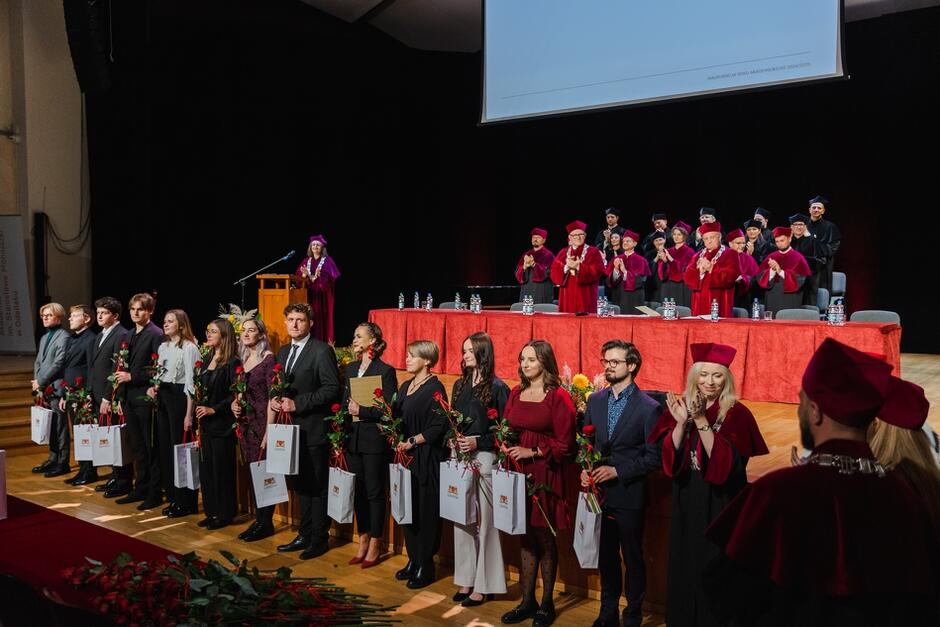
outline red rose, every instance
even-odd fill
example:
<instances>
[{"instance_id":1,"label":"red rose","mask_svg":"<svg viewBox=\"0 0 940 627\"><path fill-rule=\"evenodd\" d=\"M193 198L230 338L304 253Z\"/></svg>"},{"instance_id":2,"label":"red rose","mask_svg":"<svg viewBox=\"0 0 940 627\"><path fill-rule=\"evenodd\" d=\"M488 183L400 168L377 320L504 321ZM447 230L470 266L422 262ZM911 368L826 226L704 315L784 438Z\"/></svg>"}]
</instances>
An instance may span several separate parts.
<instances>
[{"instance_id":1,"label":"red rose","mask_svg":"<svg viewBox=\"0 0 940 627\"><path fill-rule=\"evenodd\" d=\"M438 402L442 400L443 397L441 393L439 392L435 392L433 395L433 399Z\"/></svg>"},{"instance_id":2,"label":"red rose","mask_svg":"<svg viewBox=\"0 0 940 627\"><path fill-rule=\"evenodd\" d=\"M151 359L152 361L156 361L160 358L159 357L158 353L152 353L151 355Z\"/></svg>"},{"instance_id":3,"label":"red rose","mask_svg":"<svg viewBox=\"0 0 940 627\"><path fill-rule=\"evenodd\" d=\"M243 366L239 365L240 366L236 366L235 371L236 375L240 375L244 373L244 369Z\"/></svg>"},{"instance_id":4,"label":"red rose","mask_svg":"<svg viewBox=\"0 0 940 627\"><path fill-rule=\"evenodd\" d=\"M196 361L194 365L195 368L197 369L201 369L203 365L203 362L201 361Z\"/></svg>"},{"instance_id":5,"label":"red rose","mask_svg":"<svg viewBox=\"0 0 940 627\"><path fill-rule=\"evenodd\" d=\"M281 372L282 370L282 365L278 363L274 365L273 370L275 372Z\"/></svg>"},{"instance_id":6,"label":"red rose","mask_svg":"<svg viewBox=\"0 0 940 627\"><path fill-rule=\"evenodd\" d=\"M498 417L498 412L495 408L491 408L487 410L487 417L492 420L496 420Z\"/></svg>"},{"instance_id":7,"label":"red rose","mask_svg":"<svg viewBox=\"0 0 940 627\"><path fill-rule=\"evenodd\" d=\"M583 434L586 436L593 436L595 432L595 427L592 425L586 425L583 429Z\"/></svg>"},{"instance_id":8,"label":"red rose","mask_svg":"<svg viewBox=\"0 0 940 627\"><path fill-rule=\"evenodd\" d=\"M84 380L83 377L76 377L75 382L74 384L76 388L81 387Z\"/></svg>"},{"instance_id":9,"label":"red rose","mask_svg":"<svg viewBox=\"0 0 940 627\"><path fill-rule=\"evenodd\" d=\"M334 414L339 412L341 409L341 405L338 403L336 403L332 405L331 410Z\"/></svg>"},{"instance_id":10,"label":"red rose","mask_svg":"<svg viewBox=\"0 0 940 627\"><path fill-rule=\"evenodd\" d=\"M121 349L125 349L129 348L129 343L126 341L125 341L121 343Z\"/></svg>"},{"instance_id":11,"label":"red rose","mask_svg":"<svg viewBox=\"0 0 940 627\"><path fill-rule=\"evenodd\" d=\"M383 397L383 392L381 388L376 388L373 393L376 398L380 398Z\"/></svg>"},{"instance_id":12,"label":"red rose","mask_svg":"<svg viewBox=\"0 0 940 627\"><path fill-rule=\"evenodd\" d=\"M52 385L47 385L44 391L44 392L46 396L50 396L54 393L54 389Z\"/></svg>"}]
</instances>

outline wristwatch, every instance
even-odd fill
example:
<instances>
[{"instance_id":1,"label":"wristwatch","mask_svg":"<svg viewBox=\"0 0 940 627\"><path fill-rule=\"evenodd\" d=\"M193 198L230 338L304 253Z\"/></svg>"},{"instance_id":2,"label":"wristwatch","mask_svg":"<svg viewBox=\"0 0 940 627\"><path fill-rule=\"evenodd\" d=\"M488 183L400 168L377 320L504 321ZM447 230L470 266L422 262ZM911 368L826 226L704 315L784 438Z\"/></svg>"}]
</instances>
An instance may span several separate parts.
<instances>
[{"instance_id":1,"label":"wristwatch","mask_svg":"<svg viewBox=\"0 0 940 627\"><path fill-rule=\"evenodd\" d=\"M530 448L533 455L533 459L537 458L539 455L539 451L537 447Z\"/></svg>"},{"instance_id":2,"label":"wristwatch","mask_svg":"<svg viewBox=\"0 0 940 627\"><path fill-rule=\"evenodd\" d=\"M410 436L407 441L411 446L415 446L418 444L415 437L414 436Z\"/></svg>"}]
</instances>

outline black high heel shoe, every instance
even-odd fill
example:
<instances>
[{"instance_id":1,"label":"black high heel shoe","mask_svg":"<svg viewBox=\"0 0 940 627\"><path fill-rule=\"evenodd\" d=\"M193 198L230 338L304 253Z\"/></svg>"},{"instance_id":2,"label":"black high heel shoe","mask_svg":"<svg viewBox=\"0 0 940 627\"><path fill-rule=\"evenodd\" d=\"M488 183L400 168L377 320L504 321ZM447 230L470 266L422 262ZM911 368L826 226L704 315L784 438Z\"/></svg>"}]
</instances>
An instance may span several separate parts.
<instances>
[{"instance_id":1,"label":"black high heel shoe","mask_svg":"<svg viewBox=\"0 0 940 627\"><path fill-rule=\"evenodd\" d=\"M481 605L489 601L491 601L495 598L495 594L489 593L491 594L485 594L480 600L476 600L472 599L469 595L461 604L462 607L473 607Z\"/></svg>"}]
</instances>

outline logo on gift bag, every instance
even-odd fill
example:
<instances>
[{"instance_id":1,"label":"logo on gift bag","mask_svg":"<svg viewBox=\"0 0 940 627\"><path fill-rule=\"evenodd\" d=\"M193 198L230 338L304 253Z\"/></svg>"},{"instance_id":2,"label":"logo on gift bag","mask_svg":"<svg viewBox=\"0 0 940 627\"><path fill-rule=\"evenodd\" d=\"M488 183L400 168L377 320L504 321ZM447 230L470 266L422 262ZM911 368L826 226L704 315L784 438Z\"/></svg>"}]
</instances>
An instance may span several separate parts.
<instances>
[{"instance_id":1,"label":"logo on gift bag","mask_svg":"<svg viewBox=\"0 0 940 627\"><path fill-rule=\"evenodd\" d=\"M275 448L281 450L285 449L285 440L276 440L275 443Z\"/></svg>"},{"instance_id":2,"label":"logo on gift bag","mask_svg":"<svg viewBox=\"0 0 940 627\"><path fill-rule=\"evenodd\" d=\"M399 485L397 482L392 484L392 490L393 494L397 495L399 491Z\"/></svg>"},{"instance_id":3,"label":"logo on gift bag","mask_svg":"<svg viewBox=\"0 0 940 627\"><path fill-rule=\"evenodd\" d=\"M99 441L99 446L102 447L107 447L109 444L109 438L100 438Z\"/></svg>"},{"instance_id":4,"label":"logo on gift bag","mask_svg":"<svg viewBox=\"0 0 940 627\"><path fill-rule=\"evenodd\" d=\"M263 488L275 487L276 485L276 479L273 477L269 477L264 479L263 484Z\"/></svg>"},{"instance_id":5,"label":"logo on gift bag","mask_svg":"<svg viewBox=\"0 0 940 627\"><path fill-rule=\"evenodd\" d=\"M584 534L585 528L584 521L580 521L579 523L578 530L578 535L579 535L583 536Z\"/></svg>"},{"instance_id":6,"label":"logo on gift bag","mask_svg":"<svg viewBox=\"0 0 940 627\"><path fill-rule=\"evenodd\" d=\"M89 438L87 437L83 437L80 442L80 446L87 447L87 446L91 446L91 442Z\"/></svg>"},{"instance_id":7,"label":"logo on gift bag","mask_svg":"<svg viewBox=\"0 0 940 627\"><path fill-rule=\"evenodd\" d=\"M332 485L332 493L337 496L340 494L340 488L338 485L334 485L333 487Z\"/></svg>"},{"instance_id":8,"label":"logo on gift bag","mask_svg":"<svg viewBox=\"0 0 940 627\"><path fill-rule=\"evenodd\" d=\"M499 505L501 506L508 507L509 505L509 496L505 494L501 494L499 500Z\"/></svg>"},{"instance_id":9,"label":"logo on gift bag","mask_svg":"<svg viewBox=\"0 0 940 627\"><path fill-rule=\"evenodd\" d=\"M453 485L448 485L448 496L454 496L454 497L458 496L458 487Z\"/></svg>"}]
</instances>

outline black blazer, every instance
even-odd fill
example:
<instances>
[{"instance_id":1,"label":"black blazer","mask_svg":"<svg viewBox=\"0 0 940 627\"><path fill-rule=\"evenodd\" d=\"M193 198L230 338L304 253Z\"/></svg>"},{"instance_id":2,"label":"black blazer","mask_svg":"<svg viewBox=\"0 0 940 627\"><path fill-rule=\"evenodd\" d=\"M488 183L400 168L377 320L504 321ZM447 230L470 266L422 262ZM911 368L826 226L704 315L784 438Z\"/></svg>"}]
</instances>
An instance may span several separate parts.
<instances>
[{"instance_id":1,"label":"black blazer","mask_svg":"<svg viewBox=\"0 0 940 627\"><path fill-rule=\"evenodd\" d=\"M382 435L378 428L377 424L380 420L382 413L377 407L360 405L359 420L354 423L350 418L349 429L348 451L352 453L358 453L379 454L388 452L390 447L386 437ZM397 389L397 379L395 371L392 367L379 359L375 359L370 364L363 376L382 376L382 395L386 402L391 403ZM346 368L346 378L342 402L343 407L346 407L350 397L350 380L357 377L361 360L348 364Z\"/></svg>"},{"instance_id":2,"label":"black blazer","mask_svg":"<svg viewBox=\"0 0 940 627\"><path fill-rule=\"evenodd\" d=\"M139 390L149 387L152 374L149 367L152 362L151 355L157 353L160 345L164 340L164 335L161 329L151 322L138 333L133 330L129 331L129 350L128 363L125 369L131 374L131 380L123 386L136 391L130 394L125 390L124 395L128 402L136 404L145 403L137 397L143 396Z\"/></svg>"},{"instance_id":3,"label":"black blazer","mask_svg":"<svg viewBox=\"0 0 940 627\"><path fill-rule=\"evenodd\" d=\"M97 340L97 335L90 328L78 335L70 334L66 347L63 378L59 383L58 395L64 399L66 393L65 385L73 386L78 376L84 379L82 387L90 390L89 371L89 348L94 345Z\"/></svg>"},{"instance_id":4,"label":"black blazer","mask_svg":"<svg viewBox=\"0 0 940 627\"><path fill-rule=\"evenodd\" d=\"M101 400L110 400L112 391L108 376L115 370L111 359L113 355L127 338L128 330L117 323L112 329L99 348L98 343L100 338L96 336L94 341L87 348L87 357L89 373L89 386L96 405L100 405Z\"/></svg>"},{"instance_id":5,"label":"black blazer","mask_svg":"<svg viewBox=\"0 0 940 627\"><path fill-rule=\"evenodd\" d=\"M234 399L234 393L230 390L235 378L235 368L241 363L238 358L233 357L225 364L218 364L215 370L208 370L207 363L203 368L201 376L205 389L205 396L199 405L211 407L216 413L201 419L201 426L204 431L216 436L233 434L234 417L231 410L231 404Z\"/></svg>"},{"instance_id":6,"label":"black blazer","mask_svg":"<svg viewBox=\"0 0 940 627\"><path fill-rule=\"evenodd\" d=\"M292 417L306 434L308 446L323 446L327 445L323 418L332 414L331 406L341 398L338 367L334 350L326 343L309 337L302 351L296 356L294 365L290 374L285 376L290 385L287 396L295 402L297 408ZM277 362L286 371L287 362L290 352L291 344L287 344L278 351Z\"/></svg>"},{"instance_id":7,"label":"black blazer","mask_svg":"<svg viewBox=\"0 0 940 627\"><path fill-rule=\"evenodd\" d=\"M645 393L637 389L628 401L612 435L607 432L607 407L609 389L591 395L588 400L584 423L595 426L595 445L605 458L600 464L613 466L617 472L617 478L602 484L604 491L604 505L619 509L641 509L646 506L648 495L646 476L650 473L661 469L661 443L647 443L661 412L659 404Z\"/></svg>"},{"instance_id":8,"label":"black blazer","mask_svg":"<svg viewBox=\"0 0 940 627\"><path fill-rule=\"evenodd\" d=\"M494 452L495 448L495 439L490 427L494 424L487 414L488 409L496 409L501 418L504 413L510 391L507 385L499 377L494 377L491 386L491 396L488 406L484 407L479 398L478 390L468 383L463 386L458 396L457 391L457 385L460 379L455 382L452 389L451 400L453 408L471 419L470 423L464 430L464 436L480 436L477 440L477 450Z\"/></svg>"}]
</instances>

